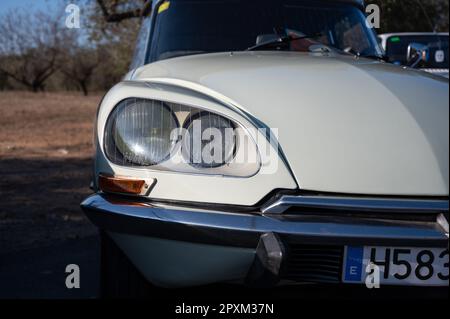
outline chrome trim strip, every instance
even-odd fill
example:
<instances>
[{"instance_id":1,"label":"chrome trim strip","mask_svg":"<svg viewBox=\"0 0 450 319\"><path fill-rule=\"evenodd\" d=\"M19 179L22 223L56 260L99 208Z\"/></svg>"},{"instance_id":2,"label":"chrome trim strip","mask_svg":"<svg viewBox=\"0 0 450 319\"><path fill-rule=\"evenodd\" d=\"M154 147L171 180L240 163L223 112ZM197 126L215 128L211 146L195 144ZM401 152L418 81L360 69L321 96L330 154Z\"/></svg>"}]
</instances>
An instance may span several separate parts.
<instances>
[{"instance_id":1,"label":"chrome trim strip","mask_svg":"<svg viewBox=\"0 0 450 319\"><path fill-rule=\"evenodd\" d=\"M449 230L449 223L445 216L443 214L439 214L437 218L437 223L442 227L448 238Z\"/></svg>"},{"instance_id":2,"label":"chrome trim strip","mask_svg":"<svg viewBox=\"0 0 450 319\"><path fill-rule=\"evenodd\" d=\"M324 209L341 210L387 212L410 213L439 212L449 212L449 200L426 200L404 199L378 198L339 197L325 196L298 196L284 195L276 201L262 208L262 212L268 214L281 214L291 207L298 207Z\"/></svg>"},{"instance_id":3,"label":"chrome trim strip","mask_svg":"<svg viewBox=\"0 0 450 319\"><path fill-rule=\"evenodd\" d=\"M189 242L198 242L228 246L251 247L255 248L261 234L269 232L275 233L281 236L291 236L300 240L311 243L316 242L342 244L381 245L425 247L446 247L448 243L448 237L444 230L436 223L425 222L387 221L347 217L333 218L297 215L293 218L286 219L281 215L267 215L243 213L223 212L211 210L203 210L172 206L161 206L151 203L146 204L112 200L102 195L93 195L85 200L81 205L84 211L92 222L99 227L107 230L124 233L131 233L143 236L158 237Z\"/></svg>"}]
</instances>

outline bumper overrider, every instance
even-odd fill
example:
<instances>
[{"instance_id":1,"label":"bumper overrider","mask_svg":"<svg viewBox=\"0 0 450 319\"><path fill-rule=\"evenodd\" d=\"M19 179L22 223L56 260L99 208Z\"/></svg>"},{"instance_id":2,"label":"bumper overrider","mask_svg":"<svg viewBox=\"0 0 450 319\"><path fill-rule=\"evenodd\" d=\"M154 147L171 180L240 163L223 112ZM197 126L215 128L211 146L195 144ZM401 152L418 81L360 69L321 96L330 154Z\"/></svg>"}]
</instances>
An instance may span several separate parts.
<instances>
[{"instance_id":1,"label":"bumper overrider","mask_svg":"<svg viewBox=\"0 0 450 319\"><path fill-rule=\"evenodd\" d=\"M448 199L419 200L403 199L288 195L277 196L261 206L250 208L186 203L181 206L174 203L149 201L99 193L87 198L81 205L84 211L92 222L111 236L131 261L149 281L159 286L176 287L198 285L219 282L238 282L253 285L273 285L292 282L321 283L341 283L344 248L348 245L371 246L448 247Z\"/></svg>"}]
</instances>

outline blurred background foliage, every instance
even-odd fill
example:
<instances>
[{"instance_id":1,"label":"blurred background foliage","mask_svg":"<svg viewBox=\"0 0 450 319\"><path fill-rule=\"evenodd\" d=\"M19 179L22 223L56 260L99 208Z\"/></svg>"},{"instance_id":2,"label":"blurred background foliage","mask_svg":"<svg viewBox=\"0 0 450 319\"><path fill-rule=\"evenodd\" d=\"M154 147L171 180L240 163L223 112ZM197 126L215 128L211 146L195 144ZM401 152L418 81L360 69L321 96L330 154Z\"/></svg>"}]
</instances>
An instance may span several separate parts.
<instances>
[{"instance_id":1,"label":"blurred background foliage","mask_svg":"<svg viewBox=\"0 0 450 319\"><path fill-rule=\"evenodd\" d=\"M441 32L449 32L449 0L367 0L366 3L370 3L377 4L381 10L381 29L376 31L379 33L402 32L430 32L434 31Z\"/></svg>"},{"instance_id":2,"label":"blurred background foliage","mask_svg":"<svg viewBox=\"0 0 450 319\"><path fill-rule=\"evenodd\" d=\"M141 20L142 14L149 14L151 2L143 0L74 0L81 10L81 29L68 29L64 27L66 1L61 1L58 10L38 10L31 16L26 12L14 9L0 17L0 90L26 89L36 92L40 91L77 90L86 95L91 91L105 91L120 80L128 70ZM379 5L381 12L381 28L378 32L449 31L449 0L367 0L366 4L373 3Z\"/></svg>"}]
</instances>

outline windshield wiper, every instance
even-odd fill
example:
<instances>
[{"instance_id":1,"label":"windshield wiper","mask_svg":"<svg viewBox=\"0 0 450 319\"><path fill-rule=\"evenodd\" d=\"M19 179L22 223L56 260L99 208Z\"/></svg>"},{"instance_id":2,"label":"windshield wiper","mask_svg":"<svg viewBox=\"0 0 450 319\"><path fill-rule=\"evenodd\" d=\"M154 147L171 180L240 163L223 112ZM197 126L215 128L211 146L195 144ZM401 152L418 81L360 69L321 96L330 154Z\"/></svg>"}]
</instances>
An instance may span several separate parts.
<instances>
[{"instance_id":1,"label":"windshield wiper","mask_svg":"<svg viewBox=\"0 0 450 319\"><path fill-rule=\"evenodd\" d=\"M305 39L311 39L316 38L322 36L322 34L318 33L320 34L309 35L299 36L283 35L279 35L278 39L268 41L266 42L260 43L251 47L247 48L246 51L252 51L259 50L272 47L277 47L282 45L286 45L294 41Z\"/></svg>"},{"instance_id":2,"label":"windshield wiper","mask_svg":"<svg viewBox=\"0 0 450 319\"><path fill-rule=\"evenodd\" d=\"M370 59L377 60L381 60L385 62L389 62L389 58L385 55L379 54L381 55L359 55L359 57Z\"/></svg>"},{"instance_id":3,"label":"windshield wiper","mask_svg":"<svg viewBox=\"0 0 450 319\"><path fill-rule=\"evenodd\" d=\"M389 62L389 58L386 55L382 54L376 55L378 54L362 54L359 52L350 47L350 48L342 51L348 54L350 54L356 57L358 57L376 60L381 60L387 62Z\"/></svg>"}]
</instances>

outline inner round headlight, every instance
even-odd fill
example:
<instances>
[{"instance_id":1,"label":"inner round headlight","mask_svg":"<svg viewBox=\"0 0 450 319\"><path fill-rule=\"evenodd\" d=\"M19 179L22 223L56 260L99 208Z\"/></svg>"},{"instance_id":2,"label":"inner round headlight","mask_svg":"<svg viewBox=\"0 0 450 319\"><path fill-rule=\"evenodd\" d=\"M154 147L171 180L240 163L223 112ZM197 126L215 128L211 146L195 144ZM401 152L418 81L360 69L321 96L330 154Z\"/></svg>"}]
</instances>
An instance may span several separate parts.
<instances>
[{"instance_id":1,"label":"inner round headlight","mask_svg":"<svg viewBox=\"0 0 450 319\"><path fill-rule=\"evenodd\" d=\"M187 134L183 137L182 151L183 157L191 166L206 167L218 167L231 162L234 157L236 149L236 138L234 131L235 127L232 121L216 114L203 111L189 118L185 126Z\"/></svg>"},{"instance_id":2,"label":"inner round headlight","mask_svg":"<svg viewBox=\"0 0 450 319\"><path fill-rule=\"evenodd\" d=\"M116 108L112 115L112 119L109 124L111 126L107 131L112 135L105 140L115 145L106 145L106 149L110 152L114 148L114 154L110 154L116 158L121 155L123 163L132 163L140 165L154 165L163 161L168 158L176 142L171 139L171 132L178 127L178 122L175 116L168 106L162 102L150 100L138 99L129 99L120 103Z\"/></svg>"}]
</instances>

